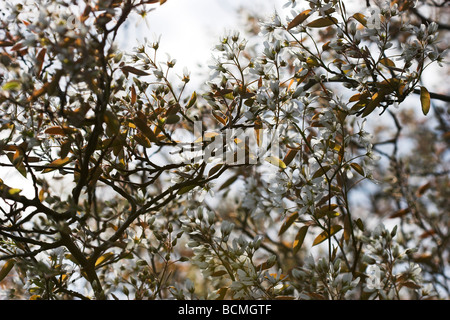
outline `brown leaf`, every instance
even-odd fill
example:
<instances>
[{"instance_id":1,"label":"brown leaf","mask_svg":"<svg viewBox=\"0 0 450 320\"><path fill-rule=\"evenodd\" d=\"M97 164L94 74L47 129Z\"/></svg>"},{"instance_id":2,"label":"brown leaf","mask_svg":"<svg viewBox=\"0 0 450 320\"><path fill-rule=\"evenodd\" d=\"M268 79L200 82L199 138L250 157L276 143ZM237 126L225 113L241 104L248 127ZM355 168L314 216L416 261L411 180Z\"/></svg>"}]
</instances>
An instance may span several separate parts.
<instances>
[{"instance_id":1,"label":"brown leaf","mask_svg":"<svg viewBox=\"0 0 450 320\"><path fill-rule=\"evenodd\" d=\"M426 115L427 115L430 109L430 104L431 106L430 99L430 95L428 91L425 87L422 86L420 89L420 99L422 107L423 114Z\"/></svg>"},{"instance_id":2,"label":"brown leaf","mask_svg":"<svg viewBox=\"0 0 450 320\"><path fill-rule=\"evenodd\" d=\"M338 225L334 225L330 227L330 231L328 234L328 230L326 230L319 234L315 239L312 246L315 246L321 243L329 238L333 235L335 234L342 229L342 226Z\"/></svg>"},{"instance_id":3,"label":"brown leaf","mask_svg":"<svg viewBox=\"0 0 450 320\"><path fill-rule=\"evenodd\" d=\"M303 225L299 230L295 238L293 245L293 251L295 255L301 247L303 243L309 227L309 225Z\"/></svg>"},{"instance_id":4,"label":"brown leaf","mask_svg":"<svg viewBox=\"0 0 450 320\"><path fill-rule=\"evenodd\" d=\"M124 71L125 74L130 73L132 73L139 76L146 76L151 74L149 73L131 66L124 66L120 68L122 69L120 70Z\"/></svg>"},{"instance_id":5,"label":"brown leaf","mask_svg":"<svg viewBox=\"0 0 450 320\"><path fill-rule=\"evenodd\" d=\"M136 103L137 97L136 91L134 85L132 85L130 89L131 93L131 104L134 105Z\"/></svg>"},{"instance_id":6,"label":"brown leaf","mask_svg":"<svg viewBox=\"0 0 450 320\"><path fill-rule=\"evenodd\" d=\"M295 149L289 149L289 150L283 160L283 161L287 167L290 164L295 157L299 150Z\"/></svg>"},{"instance_id":7,"label":"brown leaf","mask_svg":"<svg viewBox=\"0 0 450 320\"><path fill-rule=\"evenodd\" d=\"M389 216L390 219L395 218L402 217L411 211L411 209L409 208L404 208L406 209L402 209L395 212Z\"/></svg>"},{"instance_id":8,"label":"brown leaf","mask_svg":"<svg viewBox=\"0 0 450 320\"><path fill-rule=\"evenodd\" d=\"M312 10L308 9L302 12L298 15L288 24L287 29L288 30L289 30L297 26L307 19L309 16L311 11Z\"/></svg>"},{"instance_id":9,"label":"brown leaf","mask_svg":"<svg viewBox=\"0 0 450 320\"><path fill-rule=\"evenodd\" d=\"M337 19L333 17L323 17L318 19L317 19L307 24L308 27L315 28L320 28L329 26L333 25L337 23Z\"/></svg>"}]
</instances>

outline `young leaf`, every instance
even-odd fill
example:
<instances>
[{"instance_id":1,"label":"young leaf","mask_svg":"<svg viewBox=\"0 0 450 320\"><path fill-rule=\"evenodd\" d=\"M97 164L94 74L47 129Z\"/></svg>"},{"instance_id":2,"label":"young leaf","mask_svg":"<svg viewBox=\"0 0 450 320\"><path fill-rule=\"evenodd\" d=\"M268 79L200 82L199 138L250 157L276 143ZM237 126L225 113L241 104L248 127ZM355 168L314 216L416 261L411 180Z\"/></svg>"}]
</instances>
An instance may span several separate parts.
<instances>
[{"instance_id":1,"label":"young leaf","mask_svg":"<svg viewBox=\"0 0 450 320\"><path fill-rule=\"evenodd\" d=\"M179 189L180 190L176 193L179 195L181 195L186 193L195 188L198 185L187 185L189 186L185 186Z\"/></svg>"},{"instance_id":2,"label":"young leaf","mask_svg":"<svg viewBox=\"0 0 450 320\"><path fill-rule=\"evenodd\" d=\"M286 155L283 160L286 166L290 164L295 157L298 152L298 150L296 149L289 149L288 153Z\"/></svg>"},{"instance_id":3,"label":"young leaf","mask_svg":"<svg viewBox=\"0 0 450 320\"><path fill-rule=\"evenodd\" d=\"M293 245L293 251L295 255L301 247L303 243L309 227L310 226L306 225L300 228L295 238Z\"/></svg>"},{"instance_id":4,"label":"young leaf","mask_svg":"<svg viewBox=\"0 0 450 320\"><path fill-rule=\"evenodd\" d=\"M422 109L424 115L427 115L430 109L430 95L428 91L425 87L422 86L420 92L420 98Z\"/></svg>"},{"instance_id":5,"label":"young leaf","mask_svg":"<svg viewBox=\"0 0 450 320\"><path fill-rule=\"evenodd\" d=\"M5 83L2 87L2 89L6 91L11 91L20 89L21 85L22 84L18 81L13 81L15 80Z\"/></svg>"},{"instance_id":6,"label":"young leaf","mask_svg":"<svg viewBox=\"0 0 450 320\"><path fill-rule=\"evenodd\" d=\"M96 260L95 265L96 268L103 263L111 259L114 255L114 253L110 252L108 252L101 256Z\"/></svg>"},{"instance_id":7,"label":"young leaf","mask_svg":"<svg viewBox=\"0 0 450 320\"><path fill-rule=\"evenodd\" d=\"M308 27L315 28L320 28L329 26L333 25L337 23L337 19L333 17L327 17L323 18L320 18L313 21L307 24Z\"/></svg>"},{"instance_id":8,"label":"young leaf","mask_svg":"<svg viewBox=\"0 0 450 320\"><path fill-rule=\"evenodd\" d=\"M46 48L42 48L39 52L37 56L37 63L36 70L36 74L38 77L41 73L47 50Z\"/></svg>"},{"instance_id":9,"label":"young leaf","mask_svg":"<svg viewBox=\"0 0 450 320\"><path fill-rule=\"evenodd\" d=\"M222 190L226 188L236 181L238 177L238 175L235 175L225 181L221 186L219 189L219 191Z\"/></svg>"},{"instance_id":10,"label":"young leaf","mask_svg":"<svg viewBox=\"0 0 450 320\"><path fill-rule=\"evenodd\" d=\"M315 179L320 177L328 172L331 168L330 166L325 166L320 168L313 174L312 179Z\"/></svg>"},{"instance_id":11,"label":"young leaf","mask_svg":"<svg viewBox=\"0 0 450 320\"><path fill-rule=\"evenodd\" d=\"M6 263L5 263L0 271L0 281L1 281L6 277L13 267L15 263L14 260L10 259L11 260L6 261Z\"/></svg>"},{"instance_id":12,"label":"young leaf","mask_svg":"<svg viewBox=\"0 0 450 320\"><path fill-rule=\"evenodd\" d=\"M278 236L281 236L295 221L298 217L299 216L298 212L295 212L290 215L286 219L280 228L279 233L278 231Z\"/></svg>"},{"instance_id":13,"label":"young leaf","mask_svg":"<svg viewBox=\"0 0 450 320\"><path fill-rule=\"evenodd\" d=\"M139 76L145 76L150 75L150 74L142 70L140 70L134 67L130 66L125 66L121 67L121 69L125 74L130 73L132 73Z\"/></svg>"},{"instance_id":14,"label":"young leaf","mask_svg":"<svg viewBox=\"0 0 450 320\"><path fill-rule=\"evenodd\" d=\"M215 118L224 125L228 124L227 123L227 119L226 116L222 115L224 114L218 111L214 110L213 109L212 113Z\"/></svg>"},{"instance_id":15,"label":"young leaf","mask_svg":"<svg viewBox=\"0 0 450 320\"><path fill-rule=\"evenodd\" d=\"M380 63L387 67L394 67L396 66L394 62L390 59L388 58L384 58L380 60Z\"/></svg>"},{"instance_id":16,"label":"young leaf","mask_svg":"<svg viewBox=\"0 0 450 320\"><path fill-rule=\"evenodd\" d=\"M143 134L145 136L152 142L157 142L158 140L155 134L150 128L147 124L145 120L145 114L144 116L141 112L138 116L133 119L133 121L136 126Z\"/></svg>"},{"instance_id":17,"label":"young leaf","mask_svg":"<svg viewBox=\"0 0 450 320\"><path fill-rule=\"evenodd\" d=\"M356 13L353 15L353 19L354 18L364 26L366 26L367 22L367 21L364 15L360 13Z\"/></svg>"},{"instance_id":18,"label":"young leaf","mask_svg":"<svg viewBox=\"0 0 450 320\"><path fill-rule=\"evenodd\" d=\"M111 132L114 135L119 133L120 125L119 121L114 113L108 110L106 110L104 116L104 120L108 128Z\"/></svg>"},{"instance_id":19,"label":"young leaf","mask_svg":"<svg viewBox=\"0 0 450 320\"><path fill-rule=\"evenodd\" d=\"M335 214L334 210L338 208L338 205L336 204L332 204L330 205L325 205L320 208L316 209L314 215L318 220L326 215L333 215Z\"/></svg>"},{"instance_id":20,"label":"young leaf","mask_svg":"<svg viewBox=\"0 0 450 320\"><path fill-rule=\"evenodd\" d=\"M282 169L284 169L286 168L286 164L280 159L274 156L269 156L265 158L265 162L266 161L273 165L277 166Z\"/></svg>"},{"instance_id":21,"label":"young leaf","mask_svg":"<svg viewBox=\"0 0 450 320\"><path fill-rule=\"evenodd\" d=\"M314 241L312 246L315 246L321 243L335 234L342 229L342 226L338 225L334 225L330 227L330 232L328 235L328 230L323 231L323 232L316 237Z\"/></svg>"},{"instance_id":22,"label":"young leaf","mask_svg":"<svg viewBox=\"0 0 450 320\"><path fill-rule=\"evenodd\" d=\"M382 91L378 92L376 92L372 97L370 101L365 108L362 114L362 117L366 117L367 116L375 110L375 109L380 103L384 98L384 95Z\"/></svg>"},{"instance_id":23,"label":"young leaf","mask_svg":"<svg viewBox=\"0 0 450 320\"><path fill-rule=\"evenodd\" d=\"M288 30L289 30L299 25L300 24L309 17L311 11L312 10L308 9L302 12L298 15L288 24L287 29Z\"/></svg>"},{"instance_id":24,"label":"young leaf","mask_svg":"<svg viewBox=\"0 0 450 320\"><path fill-rule=\"evenodd\" d=\"M208 173L208 177L210 177L219 171L223 166L223 164L219 164L215 165L213 168L212 167Z\"/></svg>"},{"instance_id":25,"label":"young leaf","mask_svg":"<svg viewBox=\"0 0 450 320\"><path fill-rule=\"evenodd\" d=\"M133 106L136 102L137 98L136 90L133 84L130 89L131 93L131 103Z\"/></svg>"},{"instance_id":26,"label":"young leaf","mask_svg":"<svg viewBox=\"0 0 450 320\"><path fill-rule=\"evenodd\" d=\"M62 167L71 161L72 160L68 157L67 157L63 159L59 159L52 161L49 165L48 163L48 168L45 169L41 172L43 173L47 173L52 171L58 168Z\"/></svg>"},{"instance_id":27,"label":"young leaf","mask_svg":"<svg viewBox=\"0 0 450 320\"><path fill-rule=\"evenodd\" d=\"M192 94L190 99L187 105L186 104L186 109L188 109L192 107L195 103L197 99L197 95L195 91Z\"/></svg>"}]
</instances>

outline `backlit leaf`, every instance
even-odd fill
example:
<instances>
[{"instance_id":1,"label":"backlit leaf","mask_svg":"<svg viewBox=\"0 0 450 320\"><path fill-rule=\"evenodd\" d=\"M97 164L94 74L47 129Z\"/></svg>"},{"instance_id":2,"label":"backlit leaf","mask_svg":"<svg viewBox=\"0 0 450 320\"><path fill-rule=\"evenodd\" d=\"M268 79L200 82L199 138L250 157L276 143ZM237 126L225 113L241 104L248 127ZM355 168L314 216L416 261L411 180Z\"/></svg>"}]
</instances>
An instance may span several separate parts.
<instances>
[{"instance_id":1,"label":"backlit leaf","mask_svg":"<svg viewBox=\"0 0 450 320\"><path fill-rule=\"evenodd\" d=\"M218 111L214 110L212 113L215 118L224 125L228 124L227 123L227 119L226 116L222 115L224 114Z\"/></svg>"},{"instance_id":2,"label":"backlit leaf","mask_svg":"<svg viewBox=\"0 0 450 320\"><path fill-rule=\"evenodd\" d=\"M114 255L114 253L110 252L104 254L97 259L95 263L95 267L97 267L103 263L104 263L111 259Z\"/></svg>"},{"instance_id":3,"label":"backlit leaf","mask_svg":"<svg viewBox=\"0 0 450 320\"><path fill-rule=\"evenodd\" d=\"M219 189L219 191L224 189L226 188L236 181L238 177L238 175L235 175L231 177L224 182Z\"/></svg>"},{"instance_id":4,"label":"backlit leaf","mask_svg":"<svg viewBox=\"0 0 450 320\"><path fill-rule=\"evenodd\" d=\"M146 76L151 74L144 71L131 66L124 66L120 69L126 73L132 73L139 76Z\"/></svg>"},{"instance_id":5,"label":"backlit leaf","mask_svg":"<svg viewBox=\"0 0 450 320\"><path fill-rule=\"evenodd\" d=\"M45 58L45 57L47 50L46 48L42 48L39 52L36 59L37 59L36 74L38 76L39 76L42 70L43 65Z\"/></svg>"},{"instance_id":6,"label":"backlit leaf","mask_svg":"<svg viewBox=\"0 0 450 320\"><path fill-rule=\"evenodd\" d=\"M13 81L15 80L11 81L10 81L4 84L2 87L3 90L8 91L16 90L20 89L21 85L22 84L18 81Z\"/></svg>"},{"instance_id":7,"label":"backlit leaf","mask_svg":"<svg viewBox=\"0 0 450 320\"><path fill-rule=\"evenodd\" d=\"M310 226L306 225L300 228L295 238L293 245L293 251L295 255L301 247L303 243L309 227Z\"/></svg>"},{"instance_id":8,"label":"backlit leaf","mask_svg":"<svg viewBox=\"0 0 450 320\"><path fill-rule=\"evenodd\" d=\"M388 58L384 58L380 60L380 63L387 67L395 67L395 63L390 59Z\"/></svg>"},{"instance_id":9,"label":"backlit leaf","mask_svg":"<svg viewBox=\"0 0 450 320\"><path fill-rule=\"evenodd\" d=\"M428 91L425 87L422 86L420 89L420 98L422 109L424 115L427 115L430 109L430 95Z\"/></svg>"},{"instance_id":10,"label":"backlit leaf","mask_svg":"<svg viewBox=\"0 0 450 320\"><path fill-rule=\"evenodd\" d=\"M223 164L219 164L215 165L213 168L212 167L208 173L208 177L210 177L219 171L223 166Z\"/></svg>"},{"instance_id":11,"label":"backlit leaf","mask_svg":"<svg viewBox=\"0 0 450 320\"><path fill-rule=\"evenodd\" d=\"M136 102L137 98L136 90L133 84L130 89L131 95L131 103L133 106Z\"/></svg>"},{"instance_id":12,"label":"backlit leaf","mask_svg":"<svg viewBox=\"0 0 450 320\"><path fill-rule=\"evenodd\" d=\"M278 233L278 236L281 236L295 221L298 217L299 216L298 212L293 212L295 213L290 214L283 223Z\"/></svg>"},{"instance_id":13,"label":"backlit leaf","mask_svg":"<svg viewBox=\"0 0 450 320\"><path fill-rule=\"evenodd\" d=\"M10 195L14 195L18 194L23 190L16 188L12 188L8 190L8 192Z\"/></svg>"},{"instance_id":14,"label":"backlit leaf","mask_svg":"<svg viewBox=\"0 0 450 320\"><path fill-rule=\"evenodd\" d=\"M317 19L307 24L308 27L314 28L318 28L325 27L333 25L337 23L337 19L333 17L323 17L318 19Z\"/></svg>"},{"instance_id":15,"label":"backlit leaf","mask_svg":"<svg viewBox=\"0 0 450 320\"><path fill-rule=\"evenodd\" d=\"M71 161L72 160L68 157L60 159L58 159L53 161L49 164L47 165L48 167L41 172L43 173L47 173L52 171L58 168L62 167Z\"/></svg>"},{"instance_id":16,"label":"backlit leaf","mask_svg":"<svg viewBox=\"0 0 450 320\"><path fill-rule=\"evenodd\" d=\"M288 30L289 30L299 25L300 24L309 17L311 10L309 9L302 12L298 15L288 24L287 29Z\"/></svg>"},{"instance_id":17,"label":"backlit leaf","mask_svg":"<svg viewBox=\"0 0 450 320\"><path fill-rule=\"evenodd\" d=\"M190 99L187 105L186 106L187 109L191 108L195 103L197 99L197 95L195 91L192 94Z\"/></svg>"},{"instance_id":18,"label":"backlit leaf","mask_svg":"<svg viewBox=\"0 0 450 320\"><path fill-rule=\"evenodd\" d=\"M120 125L119 121L115 114L112 112L108 110L106 110L104 116L104 120L107 126L107 127L111 132L114 135L119 133Z\"/></svg>"},{"instance_id":19,"label":"backlit leaf","mask_svg":"<svg viewBox=\"0 0 450 320\"><path fill-rule=\"evenodd\" d=\"M286 168L286 164L280 159L274 156L269 156L265 158L265 162L266 161L273 165L277 166L282 169L284 169Z\"/></svg>"},{"instance_id":20,"label":"backlit leaf","mask_svg":"<svg viewBox=\"0 0 450 320\"><path fill-rule=\"evenodd\" d=\"M353 16L354 18L364 26L366 26L367 22L367 21L364 15L360 13L355 13Z\"/></svg>"},{"instance_id":21,"label":"backlit leaf","mask_svg":"<svg viewBox=\"0 0 450 320\"><path fill-rule=\"evenodd\" d=\"M331 205L326 205L322 207L315 210L314 215L318 220L326 215L330 215L335 216L335 212L334 210L338 208L338 205L336 204L329 204Z\"/></svg>"},{"instance_id":22,"label":"backlit leaf","mask_svg":"<svg viewBox=\"0 0 450 320\"><path fill-rule=\"evenodd\" d=\"M286 166L290 164L295 157L298 152L298 150L296 149L289 149L289 150L283 160Z\"/></svg>"},{"instance_id":23,"label":"backlit leaf","mask_svg":"<svg viewBox=\"0 0 450 320\"><path fill-rule=\"evenodd\" d=\"M187 185L189 186L185 186L181 188L180 188L177 194L180 195L184 194L195 188L198 185Z\"/></svg>"},{"instance_id":24,"label":"backlit leaf","mask_svg":"<svg viewBox=\"0 0 450 320\"><path fill-rule=\"evenodd\" d=\"M155 134L150 128L147 124L148 123L144 120L146 116L141 113L139 113L138 116L133 119L133 121L137 128L152 142L157 142L158 140Z\"/></svg>"},{"instance_id":25,"label":"backlit leaf","mask_svg":"<svg viewBox=\"0 0 450 320\"><path fill-rule=\"evenodd\" d=\"M358 164L356 163L351 163L350 166L358 173L363 176L365 175L363 168Z\"/></svg>"},{"instance_id":26,"label":"backlit leaf","mask_svg":"<svg viewBox=\"0 0 450 320\"><path fill-rule=\"evenodd\" d=\"M371 98L371 99L367 105L366 106L362 114L362 117L365 117L372 113L375 109L375 108L379 106L380 102L383 100L384 96L383 92L379 91L381 92L376 92Z\"/></svg>"},{"instance_id":27,"label":"backlit leaf","mask_svg":"<svg viewBox=\"0 0 450 320\"><path fill-rule=\"evenodd\" d=\"M314 241L312 246L315 246L321 243L329 238L338 232L342 229L342 226L338 225L334 225L330 227L330 231L328 234L328 230L323 231L323 232L316 237Z\"/></svg>"}]
</instances>

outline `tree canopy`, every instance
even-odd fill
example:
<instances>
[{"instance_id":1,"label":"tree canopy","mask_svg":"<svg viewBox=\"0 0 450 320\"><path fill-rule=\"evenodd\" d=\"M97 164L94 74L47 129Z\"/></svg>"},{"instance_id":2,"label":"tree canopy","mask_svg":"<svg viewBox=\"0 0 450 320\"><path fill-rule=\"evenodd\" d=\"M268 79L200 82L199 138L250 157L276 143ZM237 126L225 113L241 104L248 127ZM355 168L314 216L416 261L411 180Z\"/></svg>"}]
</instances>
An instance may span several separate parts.
<instances>
[{"instance_id":1,"label":"tree canopy","mask_svg":"<svg viewBox=\"0 0 450 320\"><path fill-rule=\"evenodd\" d=\"M214 60L204 76L205 85L190 91L191 74L187 71L174 78L175 59L161 55L159 39L147 40L128 53L117 45L120 32L135 15L145 16L166 0L22 0L3 4L0 31L0 168L7 173L0 181L0 286L5 299L445 299L449 297L449 161L450 125L447 89L429 87L423 77L427 69L440 65L438 78L449 74L444 61L448 26L440 14L448 9L447 1L409 0L371 1L351 5L345 0L288 0L283 11L266 20L247 12L247 33L231 31L220 39L213 52Z\"/></svg>"}]
</instances>

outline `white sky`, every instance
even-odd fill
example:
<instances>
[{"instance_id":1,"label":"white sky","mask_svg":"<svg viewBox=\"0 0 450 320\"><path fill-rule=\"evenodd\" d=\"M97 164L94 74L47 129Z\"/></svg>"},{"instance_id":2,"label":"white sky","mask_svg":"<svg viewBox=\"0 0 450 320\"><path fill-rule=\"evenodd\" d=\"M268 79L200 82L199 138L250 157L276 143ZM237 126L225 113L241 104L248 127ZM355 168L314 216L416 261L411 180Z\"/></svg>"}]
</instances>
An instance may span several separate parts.
<instances>
[{"instance_id":1,"label":"white sky","mask_svg":"<svg viewBox=\"0 0 450 320\"><path fill-rule=\"evenodd\" d=\"M165 53L170 54L171 58L177 60L176 70L180 73L186 66L191 72L200 64L206 68L211 58L212 49L218 42L220 37L228 31L241 30L245 27L242 17L237 13L241 6L265 16L271 16L276 8L279 12L287 0L169 0L161 6L156 6L156 9L148 14L147 23L141 19L137 19L129 24L127 30L123 31L127 42L122 44L128 48L132 48L146 37L152 42L156 37L161 36L161 45L159 51L159 59L166 59Z\"/></svg>"}]
</instances>

